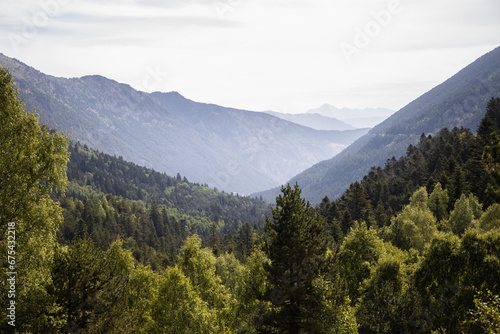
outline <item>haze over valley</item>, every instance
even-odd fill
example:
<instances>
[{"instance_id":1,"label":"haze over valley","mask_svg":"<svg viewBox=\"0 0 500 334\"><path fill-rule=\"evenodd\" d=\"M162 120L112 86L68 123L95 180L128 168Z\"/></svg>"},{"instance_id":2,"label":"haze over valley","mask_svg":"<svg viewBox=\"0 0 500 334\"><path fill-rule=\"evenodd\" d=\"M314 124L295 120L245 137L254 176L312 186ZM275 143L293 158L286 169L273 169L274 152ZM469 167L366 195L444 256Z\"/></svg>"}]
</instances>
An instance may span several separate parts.
<instances>
[{"instance_id":1,"label":"haze over valley","mask_svg":"<svg viewBox=\"0 0 500 334\"><path fill-rule=\"evenodd\" d=\"M205 334L247 334L500 333L500 2L496 0L412 1L400 0L264 0L71 0L0 1L0 270L0 333Z\"/></svg>"}]
</instances>

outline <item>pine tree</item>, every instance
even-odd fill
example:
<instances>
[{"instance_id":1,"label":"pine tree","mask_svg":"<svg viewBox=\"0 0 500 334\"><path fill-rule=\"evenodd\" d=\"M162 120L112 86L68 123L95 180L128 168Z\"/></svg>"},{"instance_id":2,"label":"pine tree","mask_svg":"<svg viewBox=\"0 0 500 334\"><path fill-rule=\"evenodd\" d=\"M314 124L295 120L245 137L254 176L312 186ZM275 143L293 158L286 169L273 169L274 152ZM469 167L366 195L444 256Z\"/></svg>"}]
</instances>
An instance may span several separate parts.
<instances>
[{"instance_id":1,"label":"pine tree","mask_svg":"<svg viewBox=\"0 0 500 334\"><path fill-rule=\"evenodd\" d=\"M490 179L487 188L487 195L498 204L500 201L500 124L500 98L492 98L488 104L486 113L478 128L478 137L484 148L482 159Z\"/></svg>"},{"instance_id":2,"label":"pine tree","mask_svg":"<svg viewBox=\"0 0 500 334\"><path fill-rule=\"evenodd\" d=\"M333 268L331 259L327 254L327 240L324 232L325 228L325 222L313 208L310 204L300 197L301 191L297 184L292 188L289 184L281 189L282 193L276 198L276 207L272 209L273 220L267 217L266 231L268 238L266 247L270 262L267 268L269 272L269 280L272 287L268 292L266 298L274 306L274 311L267 315L263 332L294 333L313 332L317 323L315 318L323 314L327 303L322 303L321 299L316 297L319 282L324 282L328 286L327 280L328 274ZM328 332L333 329L325 326L320 332ZM336 304L331 300L329 305Z\"/></svg>"},{"instance_id":3,"label":"pine tree","mask_svg":"<svg viewBox=\"0 0 500 334\"><path fill-rule=\"evenodd\" d=\"M153 202L150 209L150 218L153 223L154 228L155 232L158 237L162 237L164 234L164 227L163 218L159 211L159 210L158 206L156 202Z\"/></svg>"},{"instance_id":4,"label":"pine tree","mask_svg":"<svg viewBox=\"0 0 500 334\"><path fill-rule=\"evenodd\" d=\"M349 212L352 219L359 222L364 221L368 223L370 222L372 208L370 202L367 198L366 193L364 187L360 183L356 181L350 187L345 194L346 208Z\"/></svg>"}]
</instances>

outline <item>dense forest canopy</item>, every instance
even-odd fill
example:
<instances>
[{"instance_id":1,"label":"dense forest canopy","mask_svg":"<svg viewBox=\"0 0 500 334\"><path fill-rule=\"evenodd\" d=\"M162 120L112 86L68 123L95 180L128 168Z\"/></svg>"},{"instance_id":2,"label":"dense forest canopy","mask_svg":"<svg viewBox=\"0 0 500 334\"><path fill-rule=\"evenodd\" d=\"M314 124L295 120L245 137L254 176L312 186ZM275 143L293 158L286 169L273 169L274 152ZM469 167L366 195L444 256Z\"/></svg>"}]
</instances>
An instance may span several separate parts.
<instances>
[{"instance_id":1,"label":"dense forest canopy","mask_svg":"<svg viewBox=\"0 0 500 334\"><path fill-rule=\"evenodd\" d=\"M434 137L422 135L418 145L409 147L405 158L389 159L384 167L375 167L359 182L353 183L338 200L330 201L327 197L315 208L302 198L299 184L283 186L271 210L259 200L219 192L204 186L190 183L180 175L171 177L83 147L39 125L36 116L24 110L8 71L0 68L0 215L2 259L0 263L5 277L14 278L2 285L0 300L4 311L0 327L2 332L35 333L433 333L496 333L500 331L500 135L500 98L491 98L476 135L467 129L444 129Z\"/></svg>"},{"instance_id":2,"label":"dense forest canopy","mask_svg":"<svg viewBox=\"0 0 500 334\"><path fill-rule=\"evenodd\" d=\"M142 263L151 265L153 269L164 268L168 264L173 264L177 253L188 235L196 234L203 238L205 245L216 242L219 235L224 235L229 241L221 243L221 249L236 249L242 253L248 253L255 239L256 231L264 225L266 215L270 213L269 207L261 200L222 192L212 189L205 185L191 183L179 174L174 177L124 161L121 157L112 156L95 151L75 143L69 143L70 156L67 172L69 184L65 194L59 198L63 211L64 221L59 230L59 238L62 243L69 244L74 237L87 233L103 250L119 237L123 240L126 247L132 250L135 258Z\"/></svg>"}]
</instances>

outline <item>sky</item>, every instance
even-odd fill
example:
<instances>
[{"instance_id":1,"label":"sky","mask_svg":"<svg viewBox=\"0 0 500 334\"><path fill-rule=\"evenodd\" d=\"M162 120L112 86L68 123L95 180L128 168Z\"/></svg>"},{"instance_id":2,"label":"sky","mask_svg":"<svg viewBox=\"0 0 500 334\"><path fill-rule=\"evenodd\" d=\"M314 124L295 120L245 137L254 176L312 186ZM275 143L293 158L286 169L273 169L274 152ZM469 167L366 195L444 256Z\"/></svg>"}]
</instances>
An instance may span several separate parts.
<instances>
[{"instance_id":1,"label":"sky","mask_svg":"<svg viewBox=\"0 0 500 334\"><path fill-rule=\"evenodd\" d=\"M17 59L47 74L62 77L75 77L98 74L129 85L141 91L177 91L189 99L231 107L259 111L271 110L289 113L301 113L327 103L337 107L358 108L382 107L397 110L442 82L479 57L500 45L500 0L215 0L1 0L0 5L0 53Z\"/></svg>"}]
</instances>

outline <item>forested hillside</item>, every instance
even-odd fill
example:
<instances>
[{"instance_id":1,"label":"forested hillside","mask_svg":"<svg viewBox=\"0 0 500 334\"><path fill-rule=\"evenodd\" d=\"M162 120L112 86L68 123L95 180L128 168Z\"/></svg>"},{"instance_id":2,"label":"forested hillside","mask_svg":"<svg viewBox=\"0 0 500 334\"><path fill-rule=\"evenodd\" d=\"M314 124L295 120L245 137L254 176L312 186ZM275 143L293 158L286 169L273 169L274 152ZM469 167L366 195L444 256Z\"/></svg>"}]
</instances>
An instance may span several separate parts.
<instances>
[{"instance_id":1,"label":"forested hillside","mask_svg":"<svg viewBox=\"0 0 500 334\"><path fill-rule=\"evenodd\" d=\"M75 236L82 236L85 230L100 248L107 248L118 236L125 240L125 246L134 251L134 257L141 262L150 264L156 269L174 261L175 255L188 235L199 234L207 243L211 236L226 235L231 239L244 226L249 234L248 228L257 229L264 224L266 215L270 213L269 206L260 200L218 191L203 185L191 183L179 174L174 177L125 161L120 157L110 156L72 142L69 145L70 158L67 171L69 184L64 197L60 198L65 220L59 231L60 240L68 245ZM236 242L229 247L239 247Z\"/></svg>"},{"instance_id":2,"label":"forested hillside","mask_svg":"<svg viewBox=\"0 0 500 334\"><path fill-rule=\"evenodd\" d=\"M485 164L483 157L485 147L491 147L490 133L498 131L500 103L500 99L491 99L488 106L487 118L483 120L477 130L477 137L467 128L442 129L435 137L422 135L417 146L409 145L406 156L399 159L388 159L384 167L373 167L369 173L359 182L354 182L350 186L338 200L330 202L327 196L319 205L329 220L335 220L339 222L339 227L345 232L349 231L351 221L365 221L368 225L382 227L389 224L393 214L401 211L408 202L412 194L423 186L430 195L434 191L441 193L446 190L447 203L441 203L442 208L436 208L434 213L439 221L447 217L444 211L449 211L453 208L453 204L464 194L473 194L483 206L488 207L494 201L493 190L494 180L487 170L497 168L494 164Z\"/></svg>"},{"instance_id":3,"label":"forested hillside","mask_svg":"<svg viewBox=\"0 0 500 334\"><path fill-rule=\"evenodd\" d=\"M121 156L126 160L173 175L179 172L195 182L208 184L218 189L247 195L279 185L298 173L318 162L332 157L365 133L368 129L357 129L345 131L319 131L280 119L264 113L237 109L193 101L176 92L161 92L147 93L136 90L129 86L98 75L67 79L47 75L23 63L0 54L0 65L7 67L11 71L20 94L28 110L36 110L42 123L55 130L70 133L73 139L105 153Z\"/></svg>"},{"instance_id":4,"label":"forested hillside","mask_svg":"<svg viewBox=\"0 0 500 334\"><path fill-rule=\"evenodd\" d=\"M345 279L348 294L354 307L360 333L429 333L434 331L448 333L497 333L500 329L500 288L498 278L500 274L500 131L500 98L489 100L486 114L477 130L477 136L467 129L442 129L436 137L422 135L419 145L409 147L405 158L388 160L385 167L374 168L359 182L352 183L339 200L331 202L326 196L317 208L326 220L329 232L339 249L340 273Z\"/></svg>"},{"instance_id":5,"label":"forested hillside","mask_svg":"<svg viewBox=\"0 0 500 334\"><path fill-rule=\"evenodd\" d=\"M483 115L488 101L491 97L500 95L500 47L484 55L441 84L416 99L395 113L385 121L375 127L339 154L331 159L317 164L291 179L290 183L298 182L301 186L307 199L314 203L319 203L326 194L331 198L338 198L351 183L362 178L372 167L384 164L386 159L403 156L408 146L417 144L422 133L435 135L443 128L465 127L475 131ZM274 192L258 193L271 201L278 192L276 188Z\"/></svg>"},{"instance_id":6,"label":"forested hillside","mask_svg":"<svg viewBox=\"0 0 500 334\"><path fill-rule=\"evenodd\" d=\"M339 199L332 202L326 197L315 209L303 197L299 185L282 187L262 229L253 228L267 211L261 201L220 193L205 186L190 183L180 175L173 178L69 142L67 137L39 125L36 116L26 112L20 102L11 75L4 69L0 69L0 180L0 248L4 255L0 263L8 284L1 284L0 302L4 310L0 330L24 333L436 333L497 333L500 329L500 168L500 98L491 99L476 134L466 128L443 129L435 136L422 135L418 145L408 147L406 157L388 160L384 167L375 168L359 182L352 184Z\"/></svg>"}]
</instances>

